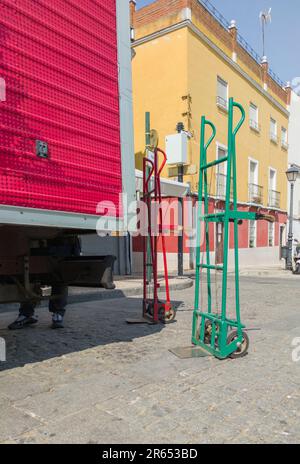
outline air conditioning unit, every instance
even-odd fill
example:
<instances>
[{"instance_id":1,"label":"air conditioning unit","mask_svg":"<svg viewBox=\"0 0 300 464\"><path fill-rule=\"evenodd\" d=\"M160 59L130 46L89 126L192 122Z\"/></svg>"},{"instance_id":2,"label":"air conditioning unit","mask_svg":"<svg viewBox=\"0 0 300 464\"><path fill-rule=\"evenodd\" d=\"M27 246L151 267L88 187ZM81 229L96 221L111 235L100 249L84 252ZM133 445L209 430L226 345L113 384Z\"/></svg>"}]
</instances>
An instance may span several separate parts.
<instances>
[{"instance_id":1,"label":"air conditioning unit","mask_svg":"<svg viewBox=\"0 0 300 464\"><path fill-rule=\"evenodd\" d=\"M188 159L188 133L182 132L177 134L166 136L166 141L165 139L166 146L167 164L180 164L182 165L187 163Z\"/></svg>"}]
</instances>

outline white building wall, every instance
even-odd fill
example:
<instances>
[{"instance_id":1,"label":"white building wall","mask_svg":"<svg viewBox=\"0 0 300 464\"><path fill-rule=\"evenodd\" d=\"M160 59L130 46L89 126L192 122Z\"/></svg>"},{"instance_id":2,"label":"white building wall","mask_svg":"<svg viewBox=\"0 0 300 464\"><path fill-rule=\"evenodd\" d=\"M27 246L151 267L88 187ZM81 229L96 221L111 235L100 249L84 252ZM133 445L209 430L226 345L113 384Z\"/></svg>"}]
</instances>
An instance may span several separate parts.
<instances>
[{"instance_id":1,"label":"white building wall","mask_svg":"<svg viewBox=\"0 0 300 464\"><path fill-rule=\"evenodd\" d=\"M300 97L296 93L292 92L291 105L290 111L289 134L289 165L295 164L300 167ZM300 242L300 175L295 185L294 196L294 238ZM290 211L290 188L288 188L288 200L287 211Z\"/></svg>"}]
</instances>

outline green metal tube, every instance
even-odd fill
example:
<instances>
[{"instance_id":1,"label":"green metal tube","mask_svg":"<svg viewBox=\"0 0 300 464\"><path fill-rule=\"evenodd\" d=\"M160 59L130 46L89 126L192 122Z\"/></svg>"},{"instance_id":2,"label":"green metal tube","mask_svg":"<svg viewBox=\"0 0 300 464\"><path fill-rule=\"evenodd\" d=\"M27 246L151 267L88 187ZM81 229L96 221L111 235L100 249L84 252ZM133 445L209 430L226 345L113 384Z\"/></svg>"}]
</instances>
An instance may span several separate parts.
<instances>
[{"instance_id":1,"label":"green metal tube","mask_svg":"<svg viewBox=\"0 0 300 464\"><path fill-rule=\"evenodd\" d=\"M235 288L236 318L238 327L239 335L240 337L242 334L241 320L240 307L240 299L239 276L239 238L238 223L238 219L234 219L234 243L235 265ZM245 113L244 108L239 104L233 101L233 109L235 107L239 109L241 113L241 118L239 122L233 132L232 139L232 156L233 178L233 189L234 209L236 212L238 208L237 195L237 171L236 148L236 136L238 132L242 126L245 120Z\"/></svg>"},{"instance_id":2,"label":"green metal tube","mask_svg":"<svg viewBox=\"0 0 300 464\"><path fill-rule=\"evenodd\" d=\"M238 326L238 330L241 331L240 301L239 277L239 240L238 221L236 218L234 221L234 245L235 251L234 249L235 257L235 288L236 310L236 317ZM236 157L236 148L235 137L233 143L233 186L234 206L234 210L237 210L237 180ZM238 334L241 335L241 333Z\"/></svg>"},{"instance_id":3,"label":"green metal tube","mask_svg":"<svg viewBox=\"0 0 300 464\"><path fill-rule=\"evenodd\" d=\"M227 304L227 285L228 263L229 241L229 235L230 203L231 183L232 161L232 148L233 126L233 98L229 98L228 123L228 156L227 167L226 190L225 212L224 221L224 248L223 271L222 294L222 309L221 314L222 322L224 322L226 318ZM222 339L221 342L225 342Z\"/></svg>"},{"instance_id":4,"label":"green metal tube","mask_svg":"<svg viewBox=\"0 0 300 464\"><path fill-rule=\"evenodd\" d=\"M201 120L200 155L199 185L198 188L198 203L197 226L196 257L196 271L195 294L195 304L193 320L193 336L195 335L197 327L199 306L200 286L200 276L201 246L201 226L202 220L203 194L204 192L204 212L206 216L209 211L208 190L207 173L202 168L207 162L207 150L216 136L216 129L214 125L203 116ZM208 271L207 276L208 300L208 312L211 313L211 278L210 251L209 228L209 224L205 223L206 256L207 262L206 270ZM212 133L206 144L205 142L205 130L206 126L211 127Z\"/></svg>"},{"instance_id":5,"label":"green metal tube","mask_svg":"<svg viewBox=\"0 0 300 464\"><path fill-rule=\"evenodd\" d=\"M193 318L193 323L192 332L194 338L197 330L198 316L199 307L200 277L200 269L199 265L201 260L201 225L202 203L203 179L204 173L201 167L203 165L204 151L205 124L205 118L204 115L201 119L201 126L200 133L201 131L200 140L200 168L199 173L198 196L197 226L196 251L196 268L195 291L195 300Z\"/></svg>"}]
</instances>

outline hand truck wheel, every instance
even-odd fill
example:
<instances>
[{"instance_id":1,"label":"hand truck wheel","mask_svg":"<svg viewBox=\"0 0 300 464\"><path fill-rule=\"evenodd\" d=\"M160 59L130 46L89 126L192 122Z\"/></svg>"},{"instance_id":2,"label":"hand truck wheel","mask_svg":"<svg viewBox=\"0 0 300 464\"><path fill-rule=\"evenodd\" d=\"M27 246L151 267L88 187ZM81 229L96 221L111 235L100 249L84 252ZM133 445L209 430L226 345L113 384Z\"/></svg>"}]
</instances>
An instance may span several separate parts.
<instances>
[{"instance_id":1,"label":"hand truck wheel","mask_svg":"<svg viewBox=\"0 0 300 464\"><path fill-rule=\"evenodd\" d=\"M162 323L167 324L174 322L176 315L176 310L173 308L172 307L166 312L165 306L162 306L159 310L159 319Z\"/></svg>"},{"instance_id":2,"label":"hand truck wheel","mask_svg":"<svg viewBox=\"0 0 300 464\"><path fill-rule=\"evenodd\" d=\"M210 320L206 320L205 325L205 336L204 340L205 344L211 344L212 330L213 324ZM216 329L216 338L215 342L217 346L219 331L219 327L217 324Z\"/></svg>"},{"instance_id":3,"label":"hand truck wheel","mask_svg":"<svg viewBox=\"0 0 300 464\"><path fill-rule=\"evenodd\" d=\"M246 356L248 353L249 346L250 342L247 333L243 331L243 341L242 343L235 352L230 355L230 358L235 359L241 358ZM238 338L238 332L239 331L235 330L228 335L227 342L228 345Z\"/></svg>"}]
</instances>

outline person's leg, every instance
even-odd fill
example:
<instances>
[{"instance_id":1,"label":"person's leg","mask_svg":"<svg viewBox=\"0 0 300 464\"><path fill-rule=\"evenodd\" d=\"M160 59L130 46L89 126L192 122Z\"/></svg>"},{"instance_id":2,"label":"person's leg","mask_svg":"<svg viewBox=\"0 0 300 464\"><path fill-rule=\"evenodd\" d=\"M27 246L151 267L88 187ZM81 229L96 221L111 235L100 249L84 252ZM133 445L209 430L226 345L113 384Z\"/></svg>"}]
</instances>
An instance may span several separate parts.
<instances>
[{"instance_id":1,"label":"person's leg","mask_svg":"<svg viewBox=\"0 0 300 464\"><path fill-rule=\"evenodd\" d=\"M11 330L15 330L22 329L26 326L35 324L39 321L35 315L35 306L37 306L33 303L27 302L20 305L18 318L11 324L7 327Z\"/></svg>"},{"instance_id":2,"label":"person's leg","mask_svg":"<svg viewBox=\"0 0 300 464\"><path fill-rule=\"evenodd\" d=\"M53 313L52 320L52 328L56 329L57 328L62 328L64 327L63 323L63 319L65 314L68 300L68 287L63 285L56 285L52 287L52 295L59 295L59 298L54 299L49 301L49 312Z\"/></svg>"}]
</instances>

